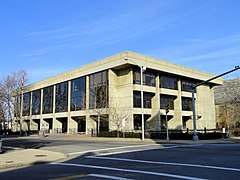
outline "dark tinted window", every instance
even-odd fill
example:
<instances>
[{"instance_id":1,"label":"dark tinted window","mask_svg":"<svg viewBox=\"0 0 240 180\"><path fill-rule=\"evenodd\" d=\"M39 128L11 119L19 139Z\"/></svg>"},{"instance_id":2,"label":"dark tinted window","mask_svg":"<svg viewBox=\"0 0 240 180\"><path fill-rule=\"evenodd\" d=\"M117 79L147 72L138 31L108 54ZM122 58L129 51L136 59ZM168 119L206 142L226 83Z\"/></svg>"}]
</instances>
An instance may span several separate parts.
<instances>
[{"instance_id":1,"label":"dark tinted window","mask_svg":"<svg viewBox=\"0 0 240 180\"><path fill-rule=\"evenodd\" d=\"M148 93L144 92L143 95L143 100L144 108L151 108L151 100L153 96L153 94L152 93ZM134 107L141 107L141 92L139 91L134 91L133 98Z\"/></svg>"},{"instance_id":2,"label":"dark tinted window","mask_svg":"<svg viewBox=\"0 0 240 180\"><path fill-rule=\"evenodd\" d=\"M37 91L33 91L32 94L32 114L35 115L40 114L41 100L41 90L35 90Z\"/></svg>"},{"instance_id":3,"label":"dark tinted window","mask_svg":"<svg viewBox=\"0 0 240 180\"><path fill-rule=\"evenodd\" d=\"M24 93L23 96L23 116L29 116L30 114L30 93Z\"/></svg>"},{"instance_id":4,"label":"dark tinted window","mask_svg":"<svg viewBox=\"0 0 240 180\"><path fill-rule=\"evenodd\" d=\"M160 87L163 88L178 90L178 79L175 77L168 76L164 75L161 75L160 82Z\"/></svg>"},{"instance_id":5,"label":"dark tinted window","mask_svg":"<svg viewBox=\"0 0 240 180\"><path fill-rule=\"evenodd\" d=\"M53 113L53 86L49 86L51 87L47 87L43 89L43 112L44 114L49 113Z\"/></svg>"},{"instance_id":6,"label":"dark tinted window","mask_svg":"<svg viewBox=\"0 0 240 180\"><path fill-rule=\"evenodd\" d=\"M68 86L67 82L62 82L64 83L57 84L56 87L56 93L55 112L65 112L67 111L68 103Z\"/></svg>"},{"instance_id":7,"label":"dark tinted window","mask_svg":"<svg viewBox=\"0 0 240 180\"><path fill-rule=\"evenodd\" d=\"M154 86L156 86L156 74L152 72L148 71L144 71L146 72L143 72L143 85ZM133 78L133 83L136 84L141 84L141 79L140 68L136 69L138 68L134 69Z\"/></svg>"},{"instance_id":8,"label":"dark tinted window","mask_svg":"<svg viewBox=\"0 0 240 180\"><path fill-rule=\"evenodd\" d=\"M182 110L192 111L192 98L182 97Z\"/></svg>"},{"instance_id":9,"label":"dark tinted window","mask_svg":"<svg viewBox=\"0 0 240 180\"><path fill-rule=\"evenodd\" d=\"M86 99L85 93L86 91L85 84L85 80L86 78L84 77L80 77L82 78L78 78L71 81L71 111L82 110L80 109L85 109L86 103L85 99Z\"/></svg>"},{"instance_id":10,"label":"dark tinted window","mask_svg":"<svg viewBox=\"0 0 240 180\"><path fill-rule=\"evenodd\" d=\"M92 109L107 108L108 106L108 73L107 71L104 71L90 75L89 80L90 81L89 88L89 108Z\"/></svg>"},{"instance_id":11,"label":"dark tinted window","mask_svg":"<svg viewBox=\"0 0 240 180\"><path fill-rule=\"evenodd\" d=\"M174 110L174 101L176 98L176 96L166 95L161 94L160 97L160 107L161 109L165 109L165 107L168 103L169 104L169 108L170 110Z\"/></svg>"},{"instance_id":12,"label":"dark tinted window","mask_svg":"<svg viewBox=\"0 0 240 180\"><path fill-rule=\"evenodd\" d=\"M181 86L182 91L192 92L192 87L196 85L197 83L197 81L183 79L181 81L182 88Z\"/></svg>"}]
</instances>

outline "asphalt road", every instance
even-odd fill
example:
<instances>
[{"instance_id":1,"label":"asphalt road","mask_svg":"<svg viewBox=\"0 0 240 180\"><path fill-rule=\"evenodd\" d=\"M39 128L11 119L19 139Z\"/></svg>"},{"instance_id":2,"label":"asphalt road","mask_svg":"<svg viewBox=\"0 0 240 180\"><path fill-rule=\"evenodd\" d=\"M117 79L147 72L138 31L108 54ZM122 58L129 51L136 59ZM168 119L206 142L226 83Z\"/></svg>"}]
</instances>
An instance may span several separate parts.
<instances>
[{"instance_id":1,"label":"asphalt road","mask_svg":"<svg viewBox=\"0 0 240 180\"><path fill-rule=\"evenodd\" d=\"M147 144L115 143L107 143L99 149L101 143L97 145L89 141L89 151L79 148L74 151L75 146L64 144L65 149L68 146L71 152L69 150L69 158L64 161L48 164L42 164L34 166L10 170L1 172L0 177L1 180L6 179L52 179L56 180L75 179L239 179L240 175L240 144L201 144L185 145L169 144L165 145L155 144ZM50 148L54 146L46 146ZM81 147L81 142L78 146Z\"/></svg>"}]
</instances>

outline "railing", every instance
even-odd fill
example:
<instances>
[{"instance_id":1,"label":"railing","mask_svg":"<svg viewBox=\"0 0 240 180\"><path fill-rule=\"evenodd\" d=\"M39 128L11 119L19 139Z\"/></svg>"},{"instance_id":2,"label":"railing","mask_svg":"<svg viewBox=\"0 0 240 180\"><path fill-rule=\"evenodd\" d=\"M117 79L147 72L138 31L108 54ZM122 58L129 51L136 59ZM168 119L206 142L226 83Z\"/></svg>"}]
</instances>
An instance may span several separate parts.
<instances>
[{"instance_id":1,"label":"railing","mask_svg":"<svg viewBox=\"0 0 240 180\"><path fill-rule=\"evenodd\" d=\"M89 129L91 128L87 129L87 134L91 135L92 137L96 137L97 135L97 130L94 128Z\"/></svg>"},{"instance_id":2,"label":"railing","mask_svg":"<svg viewBox=\"0 0 240 180\"><path fill-rule=\"evenodd\" d=\"M62 128L54 128L53 133L56 134L62 133Z\"/></svg>"}]
</instances>

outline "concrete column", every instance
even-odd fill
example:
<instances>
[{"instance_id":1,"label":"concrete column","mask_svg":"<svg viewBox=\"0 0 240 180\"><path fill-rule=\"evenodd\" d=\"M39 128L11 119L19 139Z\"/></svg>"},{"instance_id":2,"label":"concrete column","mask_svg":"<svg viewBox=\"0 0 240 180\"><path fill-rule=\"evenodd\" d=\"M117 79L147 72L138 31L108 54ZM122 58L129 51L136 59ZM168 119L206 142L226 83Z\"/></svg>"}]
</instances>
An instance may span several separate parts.
<instances>
[{"instance_id":1,"label":"concrete column","mask_svg":"<svg viewBox=\"0 0 240 180\"><path fill-rule=\"evenodd\" d=\"M181 86L181 81L179 78L178 83L178 95L176 99L174 101L174 114L173 121L169 121L169 125L175 129L183 129L182 114L182 104L181 93L182 95Z\"/></svg>"},{"instance_id":2,"label":"concrete column","mask_svg":"<svg viewBox=\"0 0 240 180\"><path fill-rule=\"evenodd\" d=\"M150 127L150 129L157 130L161 129L160 128L160 121L159 117L160 109L160 98L159 81L159 75L157 75L156 78L155 95L152 99L152 112L151 117L147 122Z\"/></svg>"},{"instance_id":3,"label":"concrete column","mask_svg":"<svg viewBox=\"0 0 240 180\"><path fill-rule=\"evenodd\" d=\"M29 127L31 131L32 129L33 124L32 117L32 92L30 92L30 110L29 123L30 123L29 126L31 127Z\"/></svg>"},{"instance_id":4,"label":"concrete column","mask_svg":"<svg viewBox=\"0 0 240 180\"><path fill-rule=\"evenodd\" d=\"M56 126L56 123L57 119L56 121L55 109L56 95L56 85L53 85L53 125L52 123L53 132L54 134L54 130Z\"/></svg>"},{"instance_id":5,"label":"concrete column","mask_svg":"<svg viewBox=\"0 0 240 180\"><path fill-rule=\"evenodd\" d=\"M85 94L86 102L85 100L86 104L86 112L90 113L89 112L89 83L90 85L89 80L89 76L86 76L85 81L86 79L85 87L86 85L85 89L86 88ZM91 123L92 125L91 121L92 123L91 117L90 119L89 114L86 114L86 132L84 133L88 134L88 129L91 129L92 128Z\"/></svg>"},{"instance_id":6,"label":"concrete column","mask_svg":"<svg viewBox=\"0 0 240 180\"><path fill-rule=\"evenodd\" d=\"M86 95L86 110L89 110L89 90L90 92L89 87L89 83L90 85L89 80L89 76L86 76L86 84L85 82L86 88L85 86L86 90L86 93L85 91Z\"/></svg>"},{"instance_id":7,"label":"concrete column","mask_svg":"<svg viewBox=\"0 0 240 180\"><path fill-rule=\"evenodd\" d=\"M67 90L68 96L68 111L67 126L67 134L69 134L70 125L70 121L72 121L70 111L71 103L70 105L71 101L71 81L68 81L68 92Z\"/></svg>"},{"instance_id":8,"label":"concrete column","mask_svg":"<svg viewBox=\"0 0 240 180\"><path fill-rule=\"evenodd\" d=\"M29 113L31 118L32 114L32 94L34 93L30 92L30 112Z\"/></svg>"},{"instance_id":9,"label":"concrete column","mask_svg":"<svg viewBox=\"0 0 240 180\"><path fill-rule=\"evenodd\" d=\"M42 116L43 112L43 89L41 89L41 93L40 97L41 95L40 100L40 113Z\"/></svg>"}]
</instances>

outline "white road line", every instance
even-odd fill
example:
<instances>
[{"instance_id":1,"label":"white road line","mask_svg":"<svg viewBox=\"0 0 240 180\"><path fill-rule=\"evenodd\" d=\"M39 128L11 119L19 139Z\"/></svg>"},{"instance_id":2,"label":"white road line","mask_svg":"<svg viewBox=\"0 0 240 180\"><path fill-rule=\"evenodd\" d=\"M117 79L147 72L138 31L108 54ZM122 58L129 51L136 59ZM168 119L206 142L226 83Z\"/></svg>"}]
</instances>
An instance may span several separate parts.
<instances>
[{"instance_id":1,"label":"white road line","mask_svg":"<svg viewBox=\"0 0 240 180\"><path fill-rule=\"evenodd\" d=\"M96 156L105 156L118 154L127 153L137 152L150 150L161 149L169 149L183 147L190 147L195 146L199 146L202 144L198 144L196 145L178 145L166 147L161 147L163 146L159 147L153 147L146 149L140 149L128 150L124 151L112 152L103 153L95 155Z\"/></svg>"},{"instance_id":2,"label":"white road line","mask_svg":"<svg viewBox=\"0 0 240 180\"><path fill-rule=\"evenodd\" d=\"M165 165L178 166L195 167L202 168L215 169L219 170L234 171L240 172L240 169L234 168L223 167L213 166L204 165L192 164L178 163L162 162L151 161L137 160L132 159L118 158L107 157L91 156L86 156L85 158L99 159L108 160L122 161L129 162L143 163L152 164Z\"/></svg>"},{"instance_id":3,"label":"white road line","mask_svg":"<svg viewBox=\"0 0 240 180\"><path fill-rule=\"evenodd\" d=\"M154 147L146 149L138 149L134 150L122 151L116 152L102 153L99 155L97 156L102 156L109 155L125 153L135 152L142 151L158 149L168 149L182 147L186 147L199 146L203 144L186 145L177 145L164 147L164 146L157 144L146 144L144 145L138 145L128 146L116 147L110 148L98 149L82 151L69 153L66 155L70 156L75 155L88 153L95 152L106 151L111 150L115 150L131 148L146 147L156 146L158 147ZM167 145L171 145L173 144L169 144Z\"/></svg>"},{"instance_id":4,"label":"white road line","mask_svg":"<svg viewBox=\"0 0 240 180\"><path fill-rule=\"evenodd\" d=\"M96 174L88 174L88 176L95 177L103 178L107 179L120 180L132 180L130 179L119 177L106 175Z\"/></svg>"},{"instance_id":5,"label":"white road line","mask_svg":"<svg viewBox=\"0 0 240 180\"><path fill-rule=\"evenodd\" d=\"M148 145L144 144L146 145L140 145L126 146L119 147L109 148L100 149L90 150L83 151L77 152L73 152L68 154L68 156L74 155L87 153L92 152L97 152L101 151L114 150L118 149L133 148L137 147L152 146L162 146L158 144L150 144L152 145L146 144Z\"/></svg>"},{"instance_id":6,"label":"white road line","mask_svg":"<svg viewBox=\"0 0 240 180\"><path fill-rule=\"evenodd\" d=\"M97 166L89 165L79 164L65 163L61 163L55 162L57 163L51 163L49 164L56 165L66 166L81 167L88 168L99 169L115 171L119 171L123 172L134 173L144 174L151 175L167 177L177 178L181 179L194 180L207 180L205 179L199 178L187 176L184 176L172 174L163 173L155 172L145 171L139 170L127 169L117 168L107 167Z\"/></svg>"}]
</instances>

